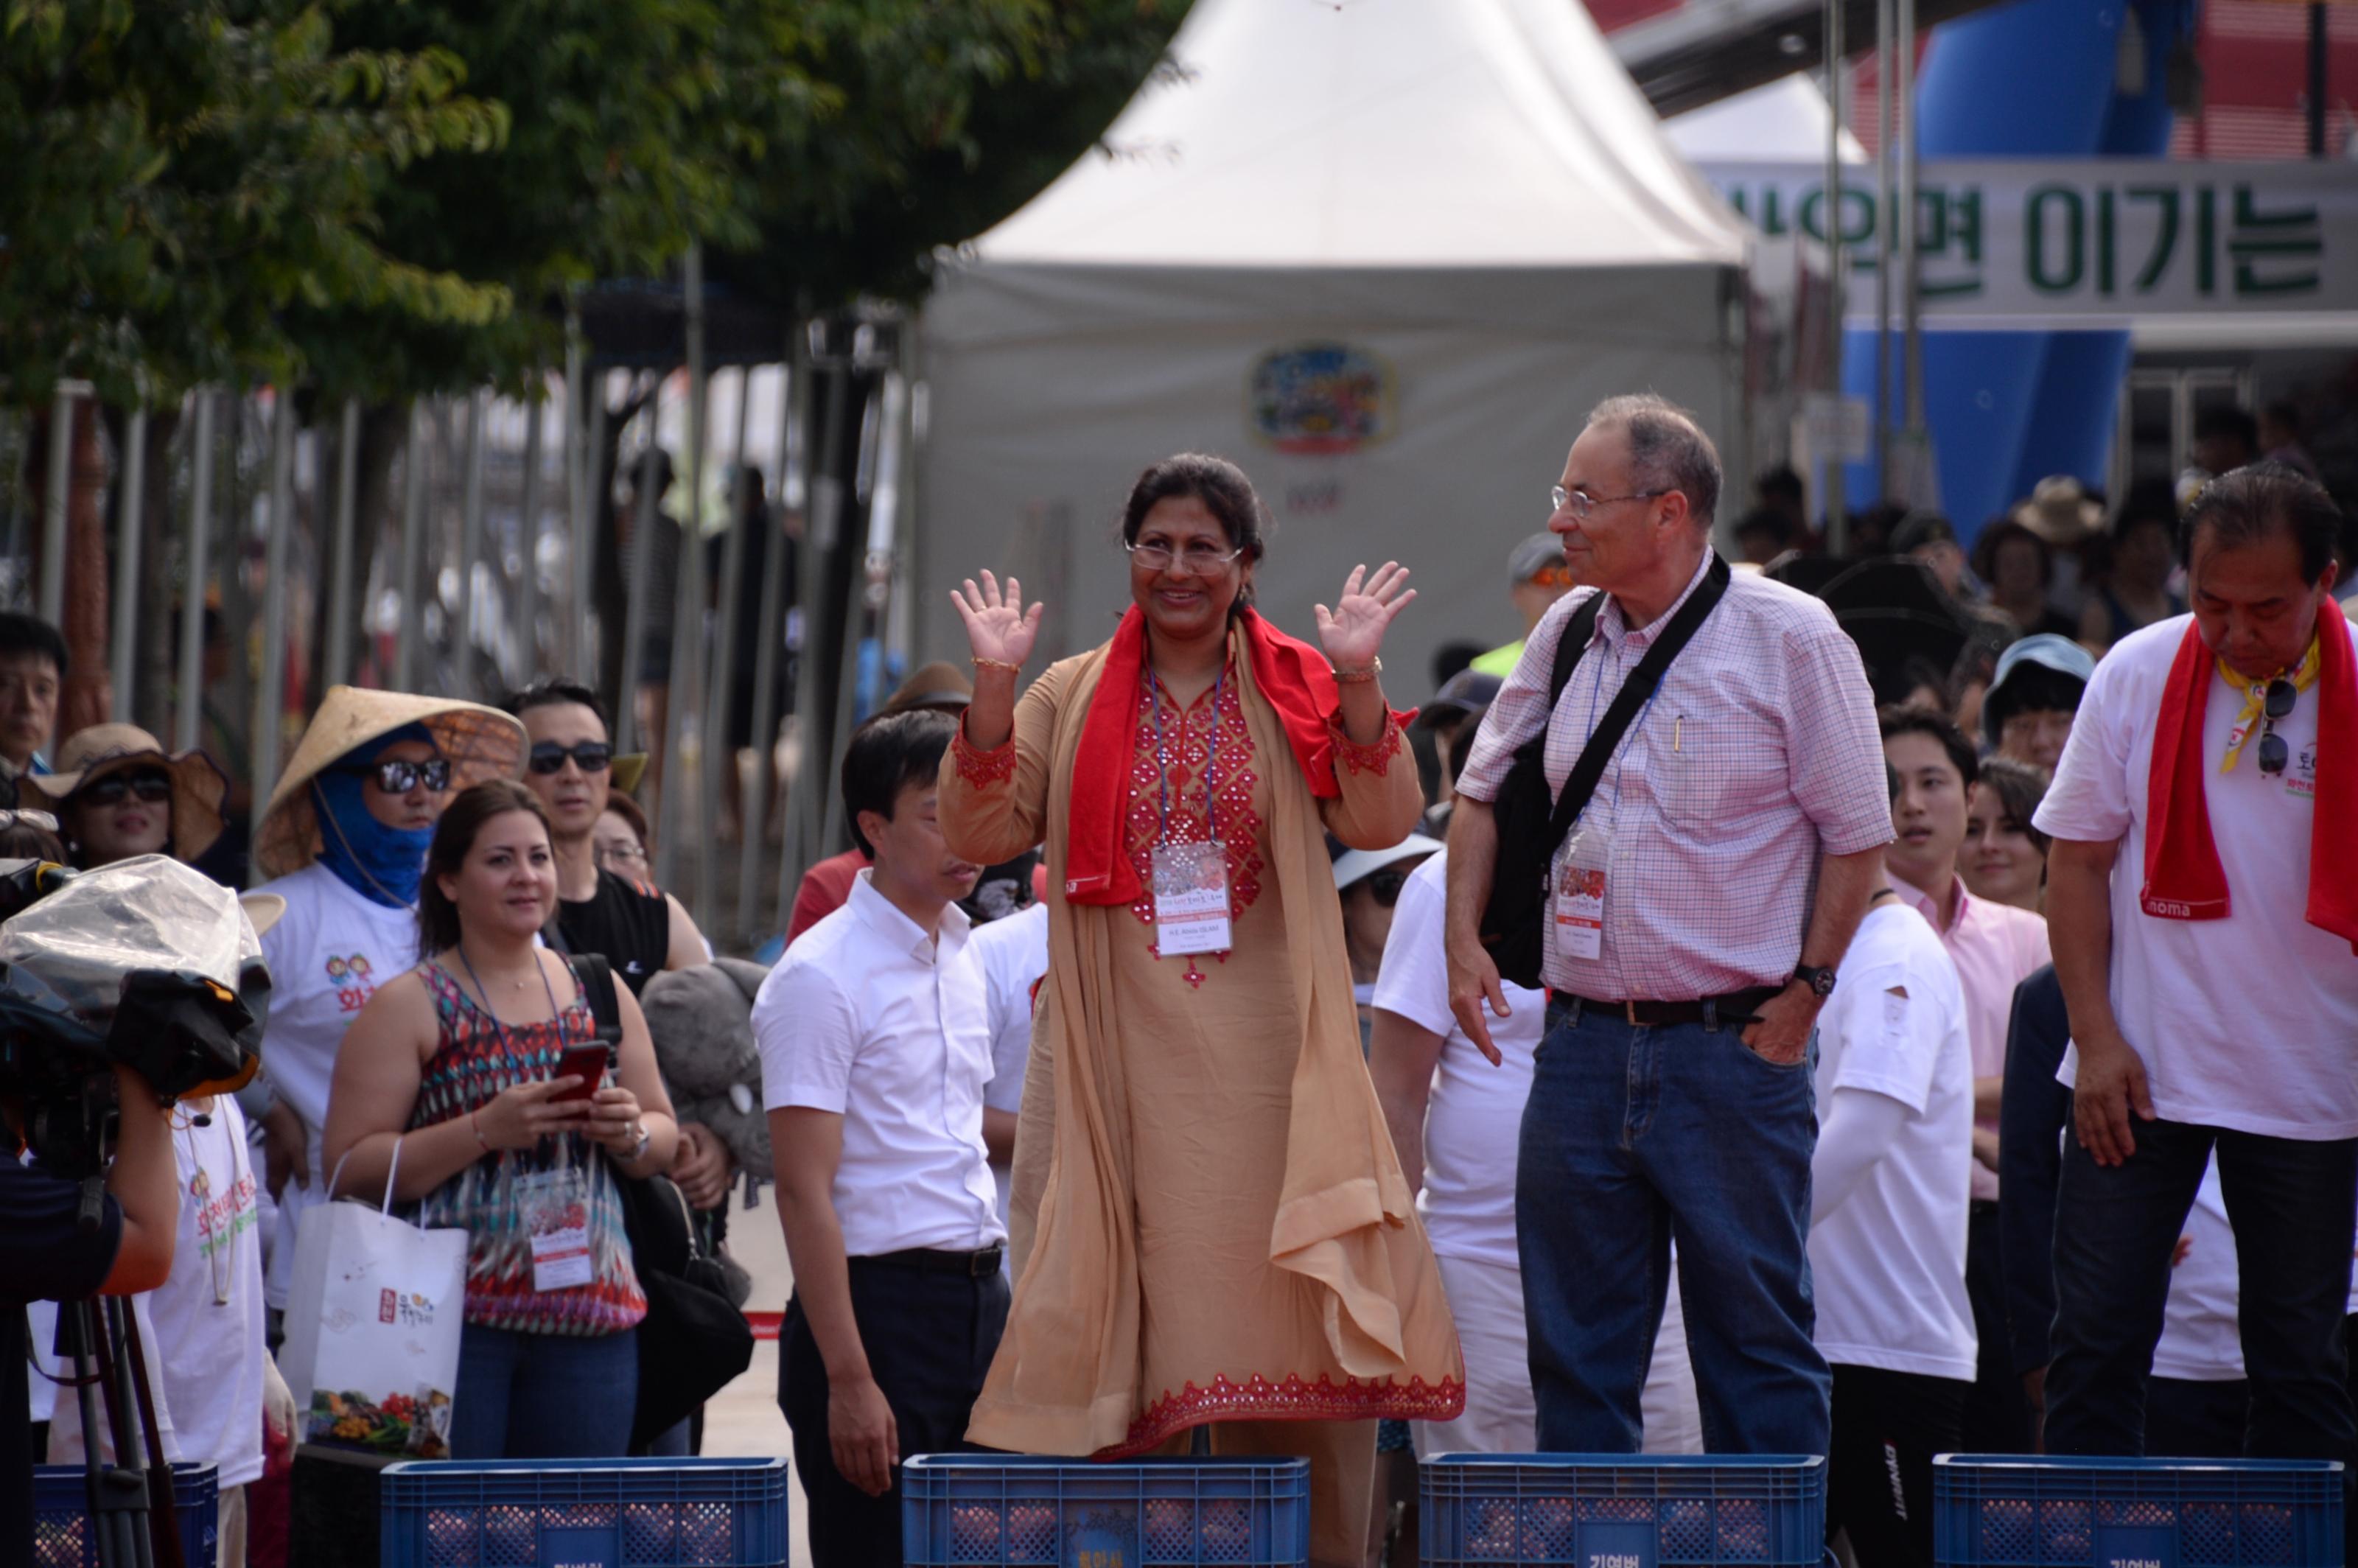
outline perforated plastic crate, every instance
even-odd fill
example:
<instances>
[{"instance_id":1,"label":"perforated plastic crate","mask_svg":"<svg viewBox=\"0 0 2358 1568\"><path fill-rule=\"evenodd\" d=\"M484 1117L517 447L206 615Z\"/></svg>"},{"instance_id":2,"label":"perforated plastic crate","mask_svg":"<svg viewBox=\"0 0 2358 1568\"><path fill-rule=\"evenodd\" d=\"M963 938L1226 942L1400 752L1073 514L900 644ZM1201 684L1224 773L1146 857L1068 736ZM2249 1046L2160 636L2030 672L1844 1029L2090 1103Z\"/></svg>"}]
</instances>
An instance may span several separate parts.
<instances>
[{"instance_id":1,"label":"perforated plastic crate","mask_svg":"<svg viewBox=\"0 0 2358 1568\"><path fill-rule=\"evenodd\" d=\"M788 1563L788 1465L784 1458L403 1462L382 1472L381 1568L781 1568Z\"/></svg>"},{"instance_id":2,"label":"perforated plastic crate","mask_svg":"<svg viewBox=\"0 0 2358 1568\"><path fill-rule=\"evenodd\" d=\"M1034 1565L1038 1568L1144 1568L1148 1565L1219 1564L1255 1568L1300 1568L1308 1562L1309 1467L1306 1460L1152 1459L1100 1464L1066 1459L961 1454L914 1457L902 1466L903 1563L914 1568L970 1564Z\"/></svg>"},{"instance_id":3,"label":"perforated plastic crate","mask_svg":"<svg viewBox=\"0 0 2358 1568\"><path fill-rule=\"evenodd\" d=\"M81 1465L36 1467L34 1482L34 1563L37 1568L98 1568L98 1545L88 1510L85 1470ZM216 1554L218 1501L215 1467L210 1465L174 1465L174 1515L189 1568L211 1568Z\"/></svg>"},{"instance_id":4,"label":"perforated plastic crate","mask_svg":"<svg viewBox=\"0 0 2358 1568\"><path fill-rule=\"evenodd\" d=\"M1719 1568L1723 1565L1815 1568L1823 1561L1825 1464L1818 1456L1485 1454L1442 1454L1422 1465L1421 1556L1423 1568L1492 1568L1500 1564L1574 1564L1580 1568Z\"/></svg>"},{"instance_id":5,"label":"perforated plastic crate","mask_svg":"<svg viewBox=\"0 0 2358 1568\"><path fill-rule=\"evenodd\" d=\"M2071 1458L1958 1454L1939 1456L1934 1465L1935 1560L1943 1568L2238 1568L2256 1564L2337 1565L2344 1562L2343 1466L2326 1461Z\"/></svg>"}]
</instances>

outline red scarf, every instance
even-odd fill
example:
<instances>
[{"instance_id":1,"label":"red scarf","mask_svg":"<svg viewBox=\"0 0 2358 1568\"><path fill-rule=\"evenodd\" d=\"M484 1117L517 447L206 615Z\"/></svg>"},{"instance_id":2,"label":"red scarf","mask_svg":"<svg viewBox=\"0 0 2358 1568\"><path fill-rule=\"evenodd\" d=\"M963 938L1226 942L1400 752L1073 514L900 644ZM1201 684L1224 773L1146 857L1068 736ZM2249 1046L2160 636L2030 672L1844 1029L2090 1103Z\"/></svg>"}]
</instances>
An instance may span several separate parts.
<instances>
[{"instance_id":1,"label":"red scarf","mask_svg":"<svg viewBox=\"0 0 2358 1568\"><path fill-rule=\"evenodd\" d=\"M2168 920L2224 919L2230 912L2230 894L2208 817L2205 782L2211 764L2204 753L2204 714L2213 679L2214 655L2190 622L2176 655L2161 700L2148 775L2148 816L2141 905L2145 914ZM2307 923L2350 941L2358 953L2358 862L2346 854L2348 825L2358 820L2358 661L2353 660L2348 625L2331 602L2320 610L2319 740ZM2343 837L2338 854L2329 825Z\"/></svg>"},{"instance_id":2,"label":"red scarf","mask_svg":"<svg viewBox=\"0 0 2358 1568\"><path fill-rule=\"evenodd\" d=\"M1145 631L1142 612L1134 605L1126 612L1111 642L1085 722L1076 759L1065 870L1066 902L1076 904L1118 906L1134 903L1141 895L1139 879L1124 850L1125 806L1145 661ZM1257 688L1276 710L1297 763L1315 797L1339 797L1330 720L1339 708L1339 687L1322 652L1276 630L1249 608L1238 615Z\"/></svg>"}]
</instances>

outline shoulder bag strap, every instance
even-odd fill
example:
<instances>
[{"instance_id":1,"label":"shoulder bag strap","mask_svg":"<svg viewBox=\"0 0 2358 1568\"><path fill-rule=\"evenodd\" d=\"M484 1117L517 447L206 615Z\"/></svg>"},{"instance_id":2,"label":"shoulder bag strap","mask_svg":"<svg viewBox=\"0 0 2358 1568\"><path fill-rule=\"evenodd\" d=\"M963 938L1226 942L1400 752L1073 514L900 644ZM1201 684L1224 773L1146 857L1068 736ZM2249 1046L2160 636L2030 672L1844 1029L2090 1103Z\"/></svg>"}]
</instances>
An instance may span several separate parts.
<instances>
[{"instance_id":1,"label":"shoulder bag strap","mask_svg":"<svg viewBox=\"0 0 2358 1568\"><path fill-rule=\"evenodd\" d=\"M622 1033L619 1006L611 968L604 955L577 954L570 955L568 960L579 981L596 1023L600 1038L611 1043L619 1043Z\"/></svg>"},{"instance_id":2,"label":"shoulder bag strap","mask_svg":"<svg viewBox=\"0 0 2358 1568\"><path fill-rule=\"evenodd\" d=\"M1622 735L1658 687L1662 675L1725 594L1732 574L1724 557L1714 554L1704 578L1627 679L1585 747L1554 806L1547 841L1551 848L1560 844L1592 795ZM1593 596L1583 614L1601 604L1603 594Z\"/></svg>"}]
</instances>

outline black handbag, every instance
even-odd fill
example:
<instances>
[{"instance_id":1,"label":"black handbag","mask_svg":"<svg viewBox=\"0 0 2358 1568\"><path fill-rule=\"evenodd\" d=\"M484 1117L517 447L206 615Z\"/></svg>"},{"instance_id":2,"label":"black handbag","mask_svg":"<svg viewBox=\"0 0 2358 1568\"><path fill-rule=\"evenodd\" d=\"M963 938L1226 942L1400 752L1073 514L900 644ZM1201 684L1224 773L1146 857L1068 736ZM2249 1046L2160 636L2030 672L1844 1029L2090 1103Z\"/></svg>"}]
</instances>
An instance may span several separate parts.
<instances>
[{"instance_id":1,"label":"black handbag","mask_svg":"<svg viewBox=\"0 0 2358 1568\"><path fill-rule=\"evenodd\" d=\"M727 1279L723 1266L705 1250L686 1198L668 1176L629 1177L614 1173L633 1266L648 1310L637 1331L639 1374L631 1442L638 1449L671 1429L750 1367L754 1344L752 1328L726 1293ZM618 1047L622 1029L611 967L602 956L575 954L570 958L597 1022L600 1038Z\"/></svg>"},{"instance_id":2,"label":"black handbag","mask_svg":"<svg viewBox=\"0 0 2358 1568\"><path fill-rule=\"evenodd\" d=\"M1490 893L1479 924L1480 940L1504 981L1531 989L1541 989L1549 876L1555 851L1592 795L1621 737L1656 689L1664 672L1724 595L1732 574L1725 559L1714 555L1703 580L1630 674L1584 748L1560 795L1552 796L1545 772L1546 724L1517 751L1492 808L1498 838ZM1569 677L1590 640L1606 595L1595 592L1572 614L1560 636L1552 670L1548 707L1549 723Z\"/></svg>"}]
</instances>

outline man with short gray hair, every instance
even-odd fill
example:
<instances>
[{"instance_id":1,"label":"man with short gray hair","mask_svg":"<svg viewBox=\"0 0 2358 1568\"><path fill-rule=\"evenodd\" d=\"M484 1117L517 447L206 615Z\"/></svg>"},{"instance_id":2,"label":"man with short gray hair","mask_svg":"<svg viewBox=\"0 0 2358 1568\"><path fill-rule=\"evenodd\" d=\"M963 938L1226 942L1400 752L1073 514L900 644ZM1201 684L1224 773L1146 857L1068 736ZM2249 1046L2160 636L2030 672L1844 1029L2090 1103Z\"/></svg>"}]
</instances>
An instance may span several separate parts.
<instances>
[{"instance_id":1,"label":"man with short gray hair","mask_svg":"<svg viewBox=\"0 0 2358 1568\"><path fill-rule=\"evenodd\" d=\"M1467 1035L1496 1063L1487 1021L1509 1011L1482 922L1496 877L1543 881L1547 1021L1519 1147L1517 1217L1541 1448L1559 1452L1637 1452L1640 1390L1662 1308L1673 1238L1707 1448L1719 1453L1826 1454L1830 1374L1815 1346L1805 1246L1816 1126L1810 1074L1816 1017L1875 887L1891 822L1873 702L1857 651L1820 601L1758 575L1732 576L1709 542L1722 477L1714 446L1688 413L1656 396L1611 398L1591 413L1553 489L1551 519L1577 589L1545 615L1487 714L1462 776L1450 840L1447 940L1451 1007ZM1503 864L1497 804L1520 753L1541 768L1551 802L1577 770L1594 787L1560 843L1508 845L1518 863ZM1594 736L1601 754L1578 766Z\"/></svg>"}]
</instances>

